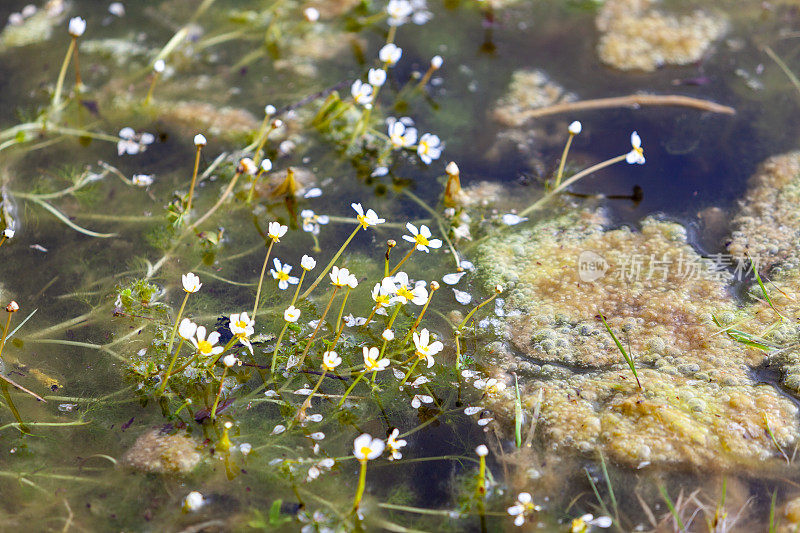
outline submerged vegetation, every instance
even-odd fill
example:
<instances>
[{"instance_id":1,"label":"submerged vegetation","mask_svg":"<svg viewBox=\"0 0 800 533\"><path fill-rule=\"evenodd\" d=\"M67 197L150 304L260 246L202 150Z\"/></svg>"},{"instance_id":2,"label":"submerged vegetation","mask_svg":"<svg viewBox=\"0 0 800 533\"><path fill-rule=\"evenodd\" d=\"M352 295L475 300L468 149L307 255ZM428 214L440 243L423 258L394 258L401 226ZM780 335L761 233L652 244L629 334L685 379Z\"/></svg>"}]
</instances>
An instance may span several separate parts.
<instances>
[{"instance_id":1,"label":"submerged vegetation","mask_svg":"<svg viewBox=\"0 0 800 533\"><path fill-rule=\"evenodd\" d=\"M626 96L593 94L523 62L497 66L509 83L497 84L484 63L497 58L496 31L526 32L525 20L554 20L540 32L547 41L558 25L597 27L591 59L614 66L609 79L706 58L721 36L763 13L751 5L723 20L699 3L616 0L523 5L497 0L435 3L418 0L307 2L285 1L112 3L107 13L82 12L90 3L51 0L12 11L0 36L1 68L19 88L6 98L19 112L0 111L0 294L6 314L0 336L0 420L3 527L17 529L35 521L43 530L310 531L535 529L569 531L626 530L727 531L768 523L770 531L800 523L796 489L800 374L795 237L800 234L795 198L800 176L796 153L774 157L761 167L729 232L728 249L701 250L684 225L637 210L645 194L596 193L619 187L621 176L664 165L663 132L645 121L615 128L617 110L635 107L730 121L737 111L703 92L642 94L624 77ZM36 53L53 47L51 63L24 82L28 68L10 59ZM613 223L614 207L625 204L642 219L634 229ZM523 160L524 177L504 184L502 160ZM483 29L478 60L470 56L475 43L459 23ZM469 117L472 105L495 122Z\"/></svg>"}]
</instances>

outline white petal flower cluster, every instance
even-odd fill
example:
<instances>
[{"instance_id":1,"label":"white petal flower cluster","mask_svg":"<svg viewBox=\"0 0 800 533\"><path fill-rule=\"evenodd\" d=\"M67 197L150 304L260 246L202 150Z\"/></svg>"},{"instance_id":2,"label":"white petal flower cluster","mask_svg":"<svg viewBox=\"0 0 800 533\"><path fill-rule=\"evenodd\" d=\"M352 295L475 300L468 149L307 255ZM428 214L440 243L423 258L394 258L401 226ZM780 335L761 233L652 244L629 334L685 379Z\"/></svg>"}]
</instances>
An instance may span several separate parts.
<instances>
[{"instance_id":1,"label":"white petal flower cluster","mask_svg":"<svg viewBox=\"0 0 800 533\"><path fill-rule=\"evenodd\" d=\"M420 138L417 147L417 153L421 160L426 164L431 164L432 161L438 159L441 154L443 146L439 137L433 134L425 133Z\"/></svg>"},{"instance_id":2,"label":"white petal flower cluster","mask_svg":"<svg viewBox=\"0 0 800 533\"><path fill-rule=\"evenodd\" d=\"M390 116L387 120L389 138L393 149L411 148L417 143L417 130L413 127L414 121L408 117L404 117L397 119Z\"/></svg>"},{"instance_id":3,"label":"white petal flower cluster","mask_svg":"<svg viewBox=\"0 0 800 533\"><path fill-rule=\"evenodd\" d=\"M351 274L347 268L341 268L334 266L329 274L333 285L340 287L348 286L352 289L358 285L358 278L353 274Z\"/></svg>"},{"instance_id":4,"label":"white petal flower cluster","mask_svg":"<svg viewBox=\"0 0 800 533\"><path fill-rule=\"evenodd\" d=\"M432 234L429 228L425 225L421 225L419 229L410 222L405 226L412 235L403 235L404 240L414 243L416 250L428 253L430 248L439 249L442 245L442 241L439 239L431 239Z\"/></svg>"},{"instance_id":5,"label":"white petal flower cluster","mask_svg":"<svg viewBox=\"0 0 800 533\"><path fill-rule=\"evenodd\" d=\"M125 154L135 155L146 150L147 146L151 144L155 141L154 135L146 132L136 133L134 129L129 127L125 127L120 130L118 135L120 139L117 143L118 155L121 156Z\"/></svg>"}]
</instances>

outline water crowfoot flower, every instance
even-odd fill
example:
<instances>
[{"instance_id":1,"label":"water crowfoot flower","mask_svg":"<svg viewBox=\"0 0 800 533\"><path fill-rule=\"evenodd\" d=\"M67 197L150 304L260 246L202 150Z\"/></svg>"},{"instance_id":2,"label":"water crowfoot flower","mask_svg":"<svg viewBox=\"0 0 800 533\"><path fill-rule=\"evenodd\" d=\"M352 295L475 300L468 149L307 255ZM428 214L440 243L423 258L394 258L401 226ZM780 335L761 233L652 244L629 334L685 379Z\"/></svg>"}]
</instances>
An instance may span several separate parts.
<instances>
[{"instance_id":1,"label":"water crowfoot flower","mask_svg":"<svg viewBox=\"0 0 800 533\"><path fill-rule=\"evenodd\" d=\"M270 272L274 279L278 280L279 289L284 290L288 288L289 284L296 285L299 283L299 278L292 276L288 276L293 266L286 264L282 264L278 258L274 258L273 261L275 268L270 270Z\"/></svg>"},{"instance_id":2,"label":"water crowfoot flower","mask_svg":"<svg viewBox=\"0 0 800 533\"><path fill-rule=\"evenodd\" d=\"M520 492L515 503L515 504L507 509L507 513L515 518L513 523L518 527L523 525L528 517L533 513L541 510L541 507L532 503L532 497L530 493L526 492Z\"/></svg>"},{"instance_id":3,"label":"water crowfoot flower","mask_svg":"<svg viewBox=\"0 0 800 533\"><path fill-rule=\"evenodd\" d=\"M260 274L254 305L252 316L255 319L260 300L260 296L267 264L271 253L272 248L275 243L280 241L280 238L284 236L288 230L287 226L282 225L276 221L268 223L268 236L270 240Z\"/></svg>"},{"instance_id":4,"label":"water crowfoot flower","mask_svg":"<svg viewBox=\"0 0 800 533\"><path fill-rule=\"evenodd\" d=\"M182 280L183 290L188 293L197 293L202 286L198 276L191 272L182 275Z\"/></svg>"},{"instance_id":5,"label":"water crowfoot flower","mask_svg":"<svg viewBox=\"0 0 800 533\"><path fill-rule=\"evenodd\" d=\"M392 67L398 62L402 55L402 49L394 44L392 43L388 43L381 48L379 52L379 60L384 63L388 67Z\"/></svg>"},{"instance_id":6,"label":"water crowfoot flower","mask_svg":"<svg viewBox=\"0 0 800 533\"><path fill-rule=\"evenodd\" d=\"M323 358L322 367L324 371L331 372L337 367L341 364L342 360L335 351L327 351L323 353Z\"/></svg>"},{"instance_id":7,"label":"water crowfoot flower","mask_svg":"<svg viewBox=\"0 0 800 533\"><path fill-rule=\"evenodd\" d=\"M413 288L406 272L399 272L393 276L393 282L395 285L395 291L396 295L393 301L406 305L409 301L417 305L422 305L427 301L428 293L424 281L418 281L414 283Z\"/></svg>"},{"instance_id":8,"label":"water crowfoot flower","mask_svg":"<svg viewBox=\"0 0 800 533\"><path fill-rule=\"evenodd\" d=\"M373 439L371 435L365 433L361 435L354 440L354 456L360 461L360 471L357 491L354 499L353 510L354 512L358 510L363 494L365 487L367 462L380 456L384 451L386 444L380 439Z\"/></svg>"},{"instance_id":9,"label":"water crowfoot flower","mask_svg":"<svg viewBox=\"0 0 800 533\"><path fill-rule=\"evenodd\" d=\"M296 322L299 318L301 313L299 309L293 306L289 306L284 312L284 318L286 322L290 322L292 323Z\"/></svg>"},{"instance_id":10,"label":"water crowfoot flower","mask_svg":"<svg viewBox=\"0 0 800 533\"><path fill-rule=\"evenodd\" d=\"M373 209L368 209L365 214L360 203L352 203L351 206L357 214L357 219L359 223L365 229L385 222L385 219L379 218Z\"/></svg>"},{"instance_id":11,"label":"water crowfoot flower","mask_svg":"<svg viewBox=\"0 0 800 533\"><path fill-rule=\"evenodd\" d=\"M611 526L613 522L611 518L607 516L601 516L596 518L591 514L586 514L578 518L572 520L569 531L571 533L588 533L593 525L602 528L607 528Z\"/></svg>"},{"instance_id":12,"label":"water crowfoot flower","mask_svg":"<svg viewBox=\"0 0 800 533\"><path fill-rule=\"evenodd\" d=\"M628 153L626 157L626 161L630 164L645 164L645 159L642 147L641 146L641 138L635 130L631 135L631 140L632 150Z\"/></svg>"},{"instance_id":13,"label":"water crowfoot flower","mask_svg":"<svg viewBox=\"0 0 800 533\"><path fill-rule=\"evenodd\" d=\"M302 227L304 231L310 233L315 236L320 234L320 225L327 225L329 222L329 217L326 215L317 215L311 210L307 209L302 211L300 215L302 219Z\"/></svg>"},{"instance_id":14,"label":"water crowfoot flower","mask_svg":"<svg viewBox=\"0 0 800 533\"><path fill-rule=\"evenodd\" d=\"M125 127L120 130L118 135L120 139L117 143L118 155L121 156L125 154L135 155L146 150L147 146L154 142L155 138L153 134L145 132L137 133L131 127Z\"/></svg>"},{"instance_id":15,"label":"water crowfoot flower","mask_svg":"<svg viewBox=\"0 0 800 533\"><path fill-rule=\"evenodd\" d=\"M229 328L234 336L242 345L246 346L252 355L253 351L252 345L249 340L249 338L254 332L254 320L249 318L247 312L240 313L242 314L236 313L230 316Z\"/></svg>"},{"instance_id":16,"label":"water crowfoot flower","mask_svg":"<svg viewBox=\"0 0 800 533\"><path fill-rule=\"evenodd\" d=\"M356 104L364 106L371 106L373 98L373 86L358 79L354 81L351 87L351 94Z\"/></svg>"},{"instance_id":17,"label":"water crowfoot flower","mask_svg":"<svg viewBox=\"0 0 800 533\"><path fill-rule=\"evenodd\" d=\"M439 341L430 342L430 334L427 328L423 328L420 333L414 332L412 339L415 345L417 357L421 360L425 359L427 362L427 367L429 368L433 366L434 360L433 356L439 353L443 348L443 344Z\"/></svg>"},{"instance_id":18,"label":"water crowfoot flower","mask_svg":"<svg viewBox=\"0 0 800 533\"><path fill-rule=\"evenodd\" d=\"M442 143L438 136L429 133L425 133L420 138L417 147L417 154L424 163L429 165L434 160L440 157L442 150Z\"/></svg>"},{"instance_id":19,"label":"water crowfoot flower","mask_svg":"<svg viewBox=\"0 0 800 533\"><path fill-rule=\"evenodd\" d=\"M386 442L386 447L388 451L390 461L394 460L398 460L402 458L402 454L399 450L407 445L407 441L403 439L398 439L399 433L399 429L395 428L391 433L388 438Z\"/></svg>"},{"instance_id":20,"label":"water crowfoot flower","mask_svg":"<svg viewBox=\"0 0 800 533\"><path fill-rule=\"evenodd\" d=\"M439 249L442 245L442 241L439 239L429 239L432 235L430 229L425 225L421 225L419 229L410 222L405 225L411 235L403 235L403 239L409 242L414 243L417 250L428 253L430 248Z\"/></svg>"},{"instance_id":21,"label":"water crowfoot flower","mask_svg":"<svg viewBox=\"0 0 800 533\"><path fill-rule=\"evenodd\" d=\"M383 358L379 359L379 351L377 347L373 347L369 348L365 346L363 348L363 356L365 368L364 367L365 372L375 372L385 370L389 365L391 361L387 358Z\"/></svg>"},{"instance_id":22,"label":"water crowfoot flower","mask_svg":"<svg viewBox=\"0 0 800 533\"><path fill-rule=\"evenodd\" d=\"M185 512L192 512L197 511L205 504L205 500L203 496L200 492L196 491L192 491L184 498L182 507Z\"/></svg>"},{"instance_id":23,"label":"water crowfoot flower","mask_svg":"<svg viewBox=\"0 0 800 533\"><path fill-rule=\"evenodd\" d=\"M416 144L417 140L417 130L413 127L413 121L407 117L403 117L398 120L393 117L387 119L389 139L393 149L397 150L404 148L410 148Z\"/></svg>"},{"instance_id":24,"label":"water crowfoot flower","mask_svg":"<svg viewBox=\"0 0 800 533\"><path fill-rule=\"evenodd\" d=\"M316 265L315 259L308 255L304 255L301 259L301 268L306 271L312 270Z\"/></svg>"},{"instance_id":25,"label":"water crowfoot flower","mask_svg":"<svg viewBox=\"0 0 800 533\"><path fill-rule=\"evenodd\" d=\"M220 355L224 349L222 346L216 346L217 343L220 337L220 333L216 331L210 333L206 339L207 329L203 326L198 326L196 330L196 335L189 339L196 349L198 354L205 357Z\"/></svg>"},{"instance_id":26,"label":"water crowfoot flower","mask_svg":"<svg viewBox=\"0 0 800 533\"><path fill-rule=\"evenodd\" d=\"M377 87L381 87L385 82L387 77L386 70L380 69L371 68L368 73L368 80L369 84L376 88Z\"/></svg>"},{"instance_id":27,"label":"water crowfoot flower","mask_svg":"<svg viewBox=\"0 0 800 533\"><path fill-rule=\"evenodd\" d=\"M286 234L288 230L288 226L283 225L278 222L274 221L268 224L268 237L275 242L280 242L280 238Z\"/></svg>"},{"instance_id":28,"label":"water crowfoot flower","mask_svg":"<svg viewBox=\"0 0 800 533\"><path fill-rule=\"evenodd\" d=\"M409 0L390 0L386 7L386 12L388 16L388 20L387 23L391 26L396 27L405 24L414 11Z\"/></svg>"}]
</instances>

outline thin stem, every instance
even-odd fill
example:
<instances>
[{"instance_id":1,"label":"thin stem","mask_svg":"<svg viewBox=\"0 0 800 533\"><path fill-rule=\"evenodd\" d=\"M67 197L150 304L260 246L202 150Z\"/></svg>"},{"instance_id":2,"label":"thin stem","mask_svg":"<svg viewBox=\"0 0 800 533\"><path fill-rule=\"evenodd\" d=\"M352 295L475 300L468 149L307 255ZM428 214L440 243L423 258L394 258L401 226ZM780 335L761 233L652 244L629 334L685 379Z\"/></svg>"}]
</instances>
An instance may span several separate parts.
<instances>
[{"instance_id":1,"label":"thin stem","mask_svg":"<svg viewBox=\"0 0 800 533\"><path fill-rule=\"evenodd\" d=\"M335 347L336 342L341 334L342 330L343 330L342 325L342 317L344 308L350 293L353 287L348 286L342 303L340 309L337 319L336 335L334 345ZM329 348L332 352L333 347Z\"/></svg>"},{"instance_id":2,"label":"thin stem","mask_svg":"<svg viewBox=\"0 0 800 533\"><path fill-rule=\"evenodd\" d=\"M154 72L149 87L146 97L144 101L144 105L147 106L150 104L155 86L159 76L158 72Z\"/></svg>"},{"instance_id":3,"label":"thin stem","mask_svg":"<svg viewBox=\"0 0 800 533\"><path fill-rule=\"evenodd\" d=\"M519 213L519 217L523 217L536 210L553 198L556 195L573 183L587 176L604 168L625 160L628 153L626 153L597 164L582 171L572 176L557 187Z\"/></svg>"},{"instance_id":4,"label":"thin stem","mask_svg":"<svg viewBox=\"0 0 800 533\"><path fill-rule=\"evenodd\" d=\"M77 39L75 36L74 38L76 45L73 52L75 71L75 87L76 95L79 91L80 87L82 84L79 66L79 56L78 52L79 50L77 44Z\"/></svg>"},{"instance_id":5,"label":"thin stem","mask_svg":"<svg viewBox=\"0 0 800 533\"><path fill-rule=\"evenodd\" d=\"M417 360L413 363L409 370L399 385L400 386L402 387L407 381L415 369L416 367L422 359L418 356L417 355Z\"/></svg>"},{"instance_id":6,"label":"thin stem","mask_svg":"<svg viewBox=\"0 0 800 533\"><path fill-rule=\"evenodd\" d=\"M7 320L5 325L2 339L0 339L0 360L2 360L2 354L8 333L10 325L11 317L12 313L7 312Z\"/></svg>"},{"instance_id":7,"label":"thin stem","mask_svg":"<svg viewBox=\"0 0 800 533\"><path fill-rule=\"evenodd\" d=\"M570 131L569 136L564 148L558 170L556 178L555 187L558 188L561 182L562 177L566 159L573 139L575 135Z\"/></svg>"},{"instance_id":8,"label":"thin stem","mask_svg":"<svg viewBox=\"0 0 800 533\"><path fill-rule=\"evenodd\" d=\"M160 396L164 394L167 382L172 373L173 368L176 362L184 341L183 337L182 337L178 347L172 357L169 365L167 370L165 374L161 385L159 389L158 395ZM184 302L184 304L188 296L188 292ZM170 353L169 351L166 353Z\"/></svg>"},{"instance_id":9,"label":"thin stem","mask_svg":"<svg viewBox=\"0 0 800 533\"><path fill-rule=\"evenodd\" d=\"M305 299L316 287L333 266L348 245L360 229L363 227L359 224L346 240L318 277L306 291L301 294L300 298Z\"/></svg>"},{"instance_id":10,"label":"thin stem","mask_svg":"<svg viewBox=\"0 0 800 533\"><path fill-rule=\"evenodd\" d=\"M313 332L311 337L299 359L294 366L300 366L303 362L310 348L313 343L318 332L327 314L338 291L339 286L334 286L334 290L328 303L316 327Z\"/></svg>"},{"instance_id":11,"label":"thin stem","mask_svg":"<svg viewBox=\"0 0 800 533\"><path fill-rule=\"evenodd\" d=\"M4 234L1 238L0 236L0 246L1 246L8 240L6 236Z\"/></svg>"},{"instance_id":12,"label":"thin stem","mask_svg":"<svg viewBox=\"0 0 800 533\"><path fill-rule=\"evenodd\" d=\"M252 319L255 320L260 298L261 291L266 269L273 245L274 245L275 241L273 238L270 242L262 267L261 271L255 299L254 306L251 316Z\"/></svg>"},{"instance_id":13,"label":"thin stem","mask_svg":"<svg viewBox=\"0 0 800 533\"><path fill-rule=\"evenodd\" d=\"M238 179L241 174L240 172L236 172L225 190L222 195L214 205L204 216L199 219L189 227L190 230L194 230L198 226L210 217L224 202L231 193Z\"/></svg>"},{"instance_id":14,"label":"thin stem","mask_svg":"<svg viewBox=\"0 0 800 533\"><path fill-rule=\"evenodd\" d=\"M190 212L192 204L193 194L195 186L198 173L202 146L198 145L196 148L196 152L194 164L193 174L190 186L190 189L188 197L185 211L186 213Z\"/></svg>"},{"instance_id":15,"label":"thin stem","mask_svg":"<svg viewBox=\"0 0 800 533\"><path fill-rule=\"evenodd\" d=\"M352 512L354 513L358 510L365 488L366 475L367 465L367 458L360 460L360 469L358 485L357 491L355 496L354 501Z\"/></svg>"},{"instance_id":16,"label":"thin stem","mask_svg":"<svg viewBox=\"0 0 800 533\"><path fill-rule=\"evenodd\" d=\"M341 408L344 402L349 395L355 387L358 382L363 378L366 373L366 369L361 372L345 392L340 401L337 405L338 408Z\"/></svg>"},{"instance_id":17,"label":"thin stem","mask_svg":"<svg viewBox=\"0 0 800 533\"><path fill-rule=\"evenodd\" d=\"M168 346L167 352L168 354L172 353L172 348L174 340L178 327L180 321L186 304L190 293L186 291L186 294L181 306L172 330Z\"/></svg>"},{"instance_id":18,"label":"thin stem","mask_svg":"<svg viewBox=\"0 0 800 533\"><path fill-rule=\"evenodd\" d=\"M497 291L493 295L483 302L475 307L464 319L458 326L457 330L460 331L472 316L476 312L481 308L496 298L501 292Z\"/></svg>"},{"instance_id":19,"label":"thin stem","mask_svg":"<svg viewBox=\"0 0 800 533\"><path fill-rule=\"evenodd\" d=\"M486 475L486 463L485 456L479 456L479 468L478 479L477 492L478 496L482 498L485 493Z\"/></svg>"},{"instance_id":20,"label":"thin stem","mask_svg":"<svg viewBox=\"0 0 800 533\"><path fill-rule=\"evenodd\" d=\"M413 253L416 249L416 245L414 245L409 251L392 270L388 273L387 277L395 274L403 264Z\"/></svg>"},{"instance_id":21,"label":"thin stem","mask_svg":"<svg viewBox=\"0 0 800 533\"><path fill-rule=\"evenodd\" d=\"M292 422L297 422L301 421L305 416L305 411L311 407L312 398L313 398L327 374L327 369L323 368L323 371L320 377L312 391L307 398L303 403L297 413Z\"/></svg>"},{"instance_id":22,"label":"thin stem","mask_svg":"<svg viewBox=\"0 0 800 533\"><path fill-rule=\"evenodd\" d=\"M431 290L429 292L428 298L421 311L419 315L403 340L403 345L407 344L411 338L414 332L419 325L432 299L434 293L438 288L438 283L434 289L432 282Z\"/></svg>"},{"instance_id":23,"label":"thin stem","mask_svg":"<svg viewBox=\"0 0 800 533\"><path fill-rule=\"evenodd\" d=\"M210 414L212 420L216 418L216 411L222 391L225 379L228 369L227 365L223 371L222 377L220 379L220 384L211 411L211 416Z\"/></svg>"},{"instance_id":24,"label":"thin stem","mask_svg":"<svg viewBox=\"0 0 800 533\"><path fill-rule=\"evenodd\" d=\"M289 322L286 321L280 333L274 350L271 364L270 369L271 374L274 375L278 353L281 346L282 340L285 333L288 327ZM305 275L307 271L303 269L300 280L298 284L290 306L294 306L298 297L300 289L302 285Z\"/></svg>"},{"instance_id":25,"label":"thin stem","mask_svg":"<svg viewBox=\"0 0 800 533\"><path fill-rule=\"evenodd\" d=\"M54 92L52 103L52 107L56 109L60 106L61 96L67 68L72 57L76 46L77 37L72 37L68 50L61 67Z\"/></svg>"}]
</instances>

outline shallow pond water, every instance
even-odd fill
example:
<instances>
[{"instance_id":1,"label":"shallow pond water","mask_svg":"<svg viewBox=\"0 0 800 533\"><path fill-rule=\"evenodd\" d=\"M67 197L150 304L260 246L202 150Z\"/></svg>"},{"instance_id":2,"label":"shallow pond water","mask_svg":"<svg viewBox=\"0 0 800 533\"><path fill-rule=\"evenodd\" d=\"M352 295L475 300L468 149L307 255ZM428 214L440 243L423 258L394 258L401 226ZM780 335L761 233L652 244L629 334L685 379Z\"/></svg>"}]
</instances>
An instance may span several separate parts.
<instances>
[{"instance_id":1,"label":"shallow pond water","mask_svg":"<svg viewBox=\"0 0 800 533\"><path fill-rule=\"evenodd\" d=\"M722 452L714 460L656 459L635 464L604 455L609 447L554 437L539 382L627 371L614 346L596 363L512 349L520 384L520 414L514 411L515 382L494 351L509 340L507 322L515 313L494 301L467 316L480 303L492 299L493 264L526 254L502 255L508 234L541 222L544 234L570 235L579 224L597 219L606 231L626 225L636 228L650 215L684 224L688 246L699 255L723 253L749 179L767 157L797 149L800 57L796 34L800 15L794 2L726 1L606 1L432 1L413 4L420 18L388 30L384 2L264 0L175 0L128 2L114 15L105 1L47 2L31 10L23 0L0 4L0 20L10 20L0 37L0 160L1 227L15 232L0 244L0 303L18 302L20 311L3 313L3 392L0 411L0 531L210 531L295 530L484 531L515 530L514 517L524 516L524 528L558 531L600 529L634 530L747 531L798 525L797 391L780 380L793 370L781 359L798 341L793 329L780 344L750 341L742 375L796 406L788 420L770 420L751 440L769 444L760 456ZM726 22L724 33L687 64L662 66L650 72L614 68L598 58L598 16L613 5L668 13L686 27L699 8ZM732 107L734 115L688 106L607 107L550 114L509 126L496 118L516 79L534 71L570 102L648 93L675 94ZM647 161L644 165L620 163L594 173L517 225L514 216L551 189L571 121L583 122L572 143L564 177L631 150L631 131L639 131ZM230 365L193 357L204 339L184 340L173 332L180 314L230 340L229 315L252 310L259 290L251 352L233 339L222 355L237 356ZM364 327L348 322L371 315L373 286L400 262L411 278L441 284L430 299L391 308ZM353 233L355 237L335 264L356 273L357 288L333 288L327 275L313 294L294 298L295 284L282 291L269 271L276 257L299 277L304 254L318 259L301 284L301 295ZM392 151L384 120L389 117L412 117L419 134L433 132L443 140L442 155L425 164L414 146ZM385 440L395 427L407 442L401 457L355 460L353 440L364 432ZM725 312L758 315L752 282L705 295ZM371 111L353 102L350 83L383 66L388 74ZM86 17L87 29L77 40L82 87L75 88L75 59L67 65L60 99L56 82L71 39L66 26L76 16ZM441 248L407 254L406 222L429 225ZM650 400L647 380L664 362L637 352L645 392L614 383L615 396ZM430 367L410 336L424 328L444 344ZM236 169L242 157L272 159L250 199L252 177ZM392 363L377 374L361 371L363 347L377 347ZM465 197L443 197L449 161L457 162ZM393 68L376 59L388 33L404 51ZM191 212L186 212L198 133L205 134ZM353 201L387 220L359 230ZM315 236L303 229L305 209L330 217ZM337 369L321 371L322 354L333 345L343 360ZM499 400L475 385L494 377L507 385ZM521 492L530 492L536 505L512 516L508 512ZM296 169L300 192L279 190L288 167ZM265 104L278 109L260 153ZM180 277L197 273L203 287L187 292ZM302 312L296 324L283 319L290 301ZM417 87L434 55L444 63ZM451 285L462 260L476 268ZM611 321L630 351L630 328ZM572 521L587 513L605 517L596 525ZM524 101L540 94L514 101L516 117L532 110ZM271 245L275 220L289 230ZM719 332L710 328L698 343L711 346ZM755 318L765 338L778 327ZM152 185L136 186L134 175L153 176ZM380 336L388 320L397 339ZM156 59L166 60L164 73L152 72ZM367 468L366 487L358 485L360 468ZM488 444L486 465L475 450ZM791 412L782 402L770 415ZM564 274L541 267L554 281Z\"/></svg>"}]
</instances>

